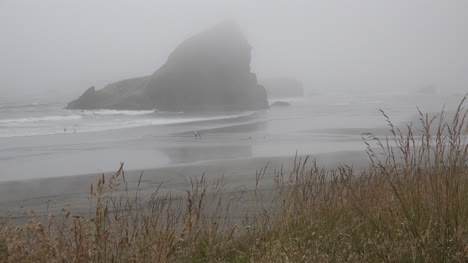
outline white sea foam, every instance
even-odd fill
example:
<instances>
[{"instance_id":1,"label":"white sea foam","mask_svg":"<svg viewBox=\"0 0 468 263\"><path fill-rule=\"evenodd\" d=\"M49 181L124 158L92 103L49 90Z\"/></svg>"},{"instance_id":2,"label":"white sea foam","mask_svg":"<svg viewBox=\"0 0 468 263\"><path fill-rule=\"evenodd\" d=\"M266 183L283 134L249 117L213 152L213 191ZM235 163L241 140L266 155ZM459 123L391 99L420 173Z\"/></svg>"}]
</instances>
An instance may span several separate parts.
<instances>
[{"instance_id":1,"label":"white sea foam","mask_svg":"<svg viewBox=\"0 0 468 263\"><path fill-rule=\"evenodd\" d=\"M81 113L79 114L88 115L126 115L130 116L151 114L156 112L156 110L84 110L79 112Z\"/></svg>"},{"instance_id":2,"label":"white sea foam","mask_svg":"<svg viewBox=\"0 0 468 263\"><path fill-rule=\"evenodd\" d=\"M33 117L18 118L12 119L0 119L0 124L6 125L4 124L24 123L32 123L36 122L53 121L70 121L83 119L81 115L68 115L66 116L53 116Z\"/></svg>"},{"instance_id":3,"label":"white sea foam","mask_svg":"<svg viewBox=\"0 0 468 263\"><path fill-rule=\"evenodd\" d=\"M173 116L167 116L147 115L145 114L128 115L104 114L96 119L96 115L90 115L84 114L80 115L56 116L35 117L12 119L8 119L0 120L0 137L34 136L37 135L48 135L68 133L96 132L110 130L148 126L153 126L177 124L205 121L212 121L232 119L251 115L254 113L248 113L225 115L203 116L192 117L181 115Z\"/></svg>"}]
</instances>

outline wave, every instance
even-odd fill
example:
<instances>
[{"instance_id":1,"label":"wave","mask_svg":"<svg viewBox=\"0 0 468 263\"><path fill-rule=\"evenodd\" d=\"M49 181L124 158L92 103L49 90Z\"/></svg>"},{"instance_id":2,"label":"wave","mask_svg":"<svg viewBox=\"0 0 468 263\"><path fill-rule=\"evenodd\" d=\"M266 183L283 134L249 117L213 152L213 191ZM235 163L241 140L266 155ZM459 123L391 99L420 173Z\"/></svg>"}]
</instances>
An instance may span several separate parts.
<instances>
[{"instance_id":1,"label":"wave","mask_svg":"<svg viewBox=\"0 0 468 263\"><path fill-rule=\"evenodd\" d=\"M11 105L0 105L0 110L20 109L23 108L41 107L45 107L49 106L49 104L39 103L31 103L29 104Z\"/></svg>"},{"instance_id":2,"label":"wave","mask_svg":"<svg viewBox=\"0 0 468 263\"><path fill-rule=\"evenodd\" d=\"M221 115L209 117L205 117L175 118L165 118L150 120L149 125L161 125L176 124L180 124L198 122L210 121L231 120L246 117L252 116L255 114L253 113L245 113L247 114L227 115Z\"/></svg>"},{"instance_id":3,"label":"wave","mask_svg":"<svg viewBox=\"0 0 468 263\"><path fill-rule=\"evenodd\" d=\"M6 119L0 120L0 124L19 123L29 123L33 122L52 121L65 121L78 120L82 119L82 115L70 115L66 116L53 116L35 117L31 117L12 119Z\"/></svg>"},{"instance_id":4,"label":"wave","mask_svg":"<svg viewBox=\"0 0 468 263\"><path fill-rule=\"evenodd\" d=\"M143 115L151 114L156 112L156 110L83 110L79 112L81 113L80 114L91 116L92 115L126 115L130 116Z\"/></svg>"},{"instance_id":5,"label":"wave","mask_svg":"<svg viewBox=\"0 0 468 263\"><path fill-rule=\"evenodd\" d=\"M74 133L93 132L100 132L104 131L147 126L173 125L200 122L230 120L254 116L256 114L252 112L245 112L238 114L206 116L194 116L160 117L119 118L109 118L101 119L87 118L83 115L55 116L20 118L16 119L0 120L0 137L9 137L28 136L45 135L64 134L64 128L70 128L68 130ZM41 126L40 121L47 121L52 122ZM75 121L71 123L63 122L63 121Z\"/></svg>"}]
</instances>

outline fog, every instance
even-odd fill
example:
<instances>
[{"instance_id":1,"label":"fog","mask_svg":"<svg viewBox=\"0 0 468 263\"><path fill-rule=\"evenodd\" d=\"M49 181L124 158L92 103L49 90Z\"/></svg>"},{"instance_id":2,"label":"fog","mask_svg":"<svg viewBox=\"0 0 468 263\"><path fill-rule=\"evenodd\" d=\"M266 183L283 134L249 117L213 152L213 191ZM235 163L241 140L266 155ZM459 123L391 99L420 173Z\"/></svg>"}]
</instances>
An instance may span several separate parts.
<instances>
[{"instance_id":1,"label":"fog","mask_svg":"<svg viewBox=\"0 0 468 263\"><path fill-rule=\"evenodd\" d=\"M461 193L466 192L455 187L463 179L463 150L468 138L467 116L468 66L468 0L167 0L0 0L0 257L13 262L30 257L47 263L56 255L81 260L92 254L101 259L150 258L140 255L132 241L154 243L152 234L195 218L197 222L182 230L174 228L173 233L187 233L190 240L205 240L204 236L192 238L192 233L222 234L231 229L223 255L237 259L230 249L257 225L286 225L294 215L277 210L300 201L293 213L309 207L314 209L298 215L301 219L322 211L316 218L321 222L332 213L319 208L329 204L351 216L371 211L400 215L392 198L393 179L385 183L381 180L388 172L411 183L399 188L406 197L418 190L416 199L403 203L432 206L434 200L448 200L444 190L433 195L430 189L453 189ZM428 240L428 249L399 246L397 240L383 239L386 251L394 251L409 258L421 255L433 259L432 252L445 259L461 257L458 229L450 222L459 222L458 213L449 221L434 208L417 219L440 215L434 222L449 222L442 229L455 229L450 246L440 250L439 239ZM70 225L80 237L93 236L98 222L111 222L101 229L108 234L97 243L86 238L69 245L74 236L53 236ZM185 257L184 252L200 245L157 237L181 248L165 254ZM386 225L400 226L393 236L415 237L411 231L405 234L406 217L397 216ZM345 242L347 256L333 255L327 258L374 258L382 253L359 254ZM382 209L375 209L378 202L364 202L359 211L342 209L347 205L372 198L383 201ZM141 223L150 235L132 237L120 236ZM355 248L382 241L377 230L377 241L350 234L348 240L366 239ZM369 214L363 221L342 217L339 222L357 222L357 227L380 215ZM453 184L436 178L440 171L453 171ZM111 244L102 258L98 248L103 241L121 240L119 244ZM316 254L293 249L292 259ZM441 233L425 231L426 221L416 227L433 238ZM218 249L202 245L205 249L193 250L196 255ZM70 247L74 254L52 252L61 247ZM345 226L337 229L359 233L356 227ZM315 229L321 225L311 221L304 229ZM358 199L349 199L352 189L357 190ZM28 222L25 227L4 227L13 224ZM297 189L307 198L302 201L295 193ZM427 170L431 175L428 181L421 177ZM43 236L41 221L49 226ZM363 169L370 171L358 181ZM427 121L441 127L426 127ZM325 204L321 196L331 196ZM456 195L451 203L461 203ZM146 228L148 221L157 228ZM419 207L410 207L410 211L420 211ZM327 252L341 250L324 247ZM241 255L256 255L249 250ZM443 126L445 120L455 126ZM193 199L198 203L192 212ZM395 249L385 244L398 244ZM51 253L46 260L39 257ZM401 251L418 252L407 255ZM92 232L78 232L89 228Z\"/></svg>"},{"instance_id":2,"label":"fog","mask_svg":"<svg viewBox=\"0 0 468 263\"><path fill-rule=\"evenodd\" d=\"M467 91L468 81L468 33L468 1L377 1L373 0L353 1L184 1L49 1L17 1L1 0L0 5L0 93L4 96L20 96L24 94L49 94L71 98L81 93L91 85L100 88L109 83L123 79L151 74L165 62L170 52L183 40L226 19L235 20L241 27L253 47L252 56L252 71L258 74L259 79L278 76L288 76L303 80L306 90L367 91L404 91L413 90L432 85L440 90Z\"/></svg>"}]
</instances>

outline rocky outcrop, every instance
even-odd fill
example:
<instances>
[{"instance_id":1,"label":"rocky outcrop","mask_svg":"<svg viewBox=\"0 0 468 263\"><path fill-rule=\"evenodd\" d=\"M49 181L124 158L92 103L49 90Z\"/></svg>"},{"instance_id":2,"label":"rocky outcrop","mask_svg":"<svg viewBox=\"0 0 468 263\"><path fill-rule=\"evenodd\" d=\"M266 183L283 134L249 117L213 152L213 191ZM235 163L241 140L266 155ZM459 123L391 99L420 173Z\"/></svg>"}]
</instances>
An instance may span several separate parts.
<instances>
[{"instance_id":1,"label":"rocky outcrop","mask_svg":"<svg viewBox=\"0 0 468 263\"><path fill-rule=\"evenodd\" d=\"M192 37L183 42L170 54L166 63L151 76L130 79L111 84L100 90L89 88L82 96L68 104L67 109L155 109L165 111L230 111L260 109L268 107L265 88L257 83L256 75L250 71L251 47L236 24L227 22Z\"/></svg>"},{"instance_id":2,"label":"rocky outcrop","mask_svg":"<svg viewBox=\"0 0 468 263\"><path fill-rule=\"evenodd\" d=\"M270 79L266 79L261 81L262 85L264 85L269 97L279 98L286 97L304 97L304 92L303 85L301 81L291 78L272 78Z\"/></svg>"}]
</instances>

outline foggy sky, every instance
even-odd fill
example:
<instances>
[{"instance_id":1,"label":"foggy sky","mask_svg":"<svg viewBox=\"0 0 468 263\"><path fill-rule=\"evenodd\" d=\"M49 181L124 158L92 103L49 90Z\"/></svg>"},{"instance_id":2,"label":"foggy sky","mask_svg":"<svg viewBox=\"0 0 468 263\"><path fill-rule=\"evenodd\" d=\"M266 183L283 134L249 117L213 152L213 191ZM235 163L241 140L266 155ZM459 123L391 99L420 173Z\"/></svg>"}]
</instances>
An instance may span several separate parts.
<instances>
[{"instance_id":1,"label":"foggy sky","mask_svg":"<svg viewBox=\"0 0 468 263\"><path fill-rule=\"evenodd\" d=\"M104 0L57 1L45 0L38 1L0 0L0 96L53 91L55 95L62 92L69 97L79 94L92 85L101 88L105 85L119 80L151 74L165 62L170 52L183 40L226 19L237 21L253 47L252 58L252 71L257 73L259 79L277 76L291 76L302 80L308 90L348 90L352 91L371 90L410 90L432 85L441 90L468 91L468 1L463 0L417 1L400 0L246 1L242 0L224 1L132 1Z\"/></svg>"}]
</instances>

